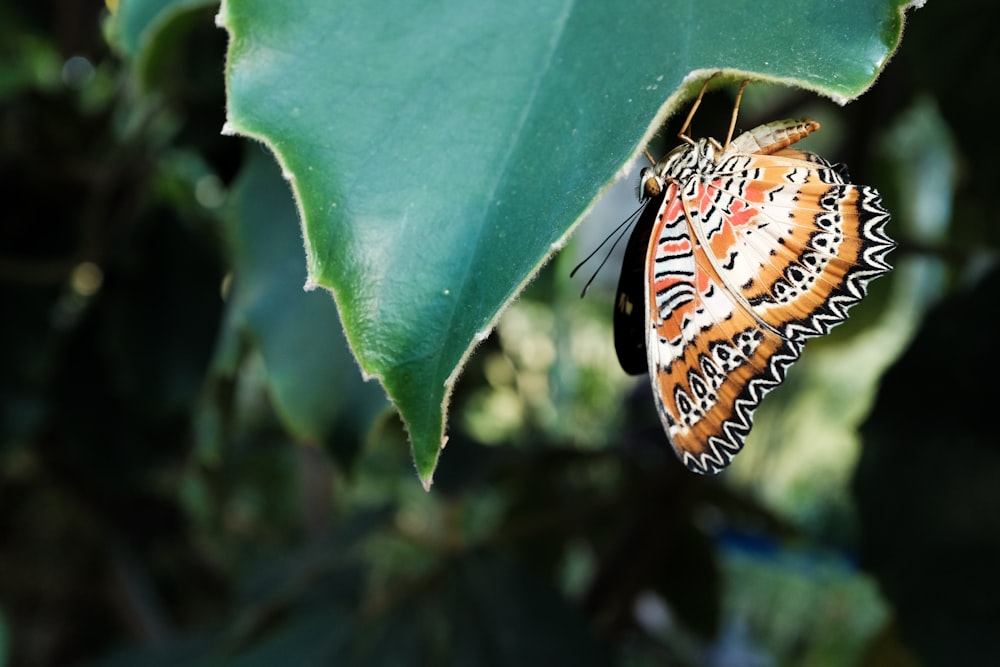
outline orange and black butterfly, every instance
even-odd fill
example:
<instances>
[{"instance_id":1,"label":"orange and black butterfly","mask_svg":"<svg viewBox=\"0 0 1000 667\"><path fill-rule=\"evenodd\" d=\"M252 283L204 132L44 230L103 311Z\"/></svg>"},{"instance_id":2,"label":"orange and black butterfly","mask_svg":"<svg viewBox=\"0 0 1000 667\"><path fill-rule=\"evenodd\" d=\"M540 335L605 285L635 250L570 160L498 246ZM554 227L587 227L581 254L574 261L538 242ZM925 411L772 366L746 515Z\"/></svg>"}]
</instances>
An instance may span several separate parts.
<instances>
[{"instance_id":1,"label":"orange and black butterfly","mask_svg":"<svg viewBox=\"0 0 1000 667\"><path fill-rule=\"evenodd\" d=\"M622 367L631 374L649 372L658 411L674 451L689 469L703 474L721 471L742 448L760 400L783 380L788 367L798 359L806 339L824 334L847 317L847 310L865 296L868 283L891 269L884 259L896 244L883 232L889 217L875 188L850 183L846 170L816 155L789 147L820 127L810 119L774 121L732 138L736 109L725 144L712 139L692 140L686 133L701 98L700 94L679 135L683 143L641 174L640 189L647 200L626 249L615 305L615 346Z\"/></svg>"}]
</instances>

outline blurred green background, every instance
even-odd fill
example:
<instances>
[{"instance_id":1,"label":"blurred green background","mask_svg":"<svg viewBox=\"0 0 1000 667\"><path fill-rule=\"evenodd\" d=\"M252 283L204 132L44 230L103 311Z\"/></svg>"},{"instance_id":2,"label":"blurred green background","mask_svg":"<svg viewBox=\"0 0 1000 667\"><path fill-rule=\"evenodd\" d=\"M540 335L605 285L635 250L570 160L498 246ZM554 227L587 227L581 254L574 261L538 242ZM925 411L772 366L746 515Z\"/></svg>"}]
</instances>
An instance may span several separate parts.
<instances>
[{"instance_id":1,"label":"blurred green background","mask_svg":"<svg viewBox=\"0 0 1000 667\"><path fill-rule=\"evenodd\" d=\"M328 294L302 291L305 272L296 212L287 186L264 147L223 135L225 33L214 26L214 4L194 1L168 23L136 74L108 44L107 10L100 2L0 3L0 173L4 206L0 231L0 508L0 665L663 665L951 665L1000 663L1000 444L992 422L1000 280L994 261L1000 228L989 198L997 177L991 106L978 90L1000 67L992 31L1000 10L989 2L935 2L911 14L901 48L872 91L844 109L801 92L759 85L747 90L740 126L808 114L824 125L806 147L849 165L855 181L878 186L891 213L895 269L830 337L812 342L786 382L765 401L746 449L723 476L702 479L685 471L667 447L645 379L624 376L614 359L610 317L616 270L606 268L584 301L568 270L634 207L633 180L612 191L475 353L453 396L449 442L429 494L417 482L404 432L376 384L362 382ZM707 98L694 131L719 135L728 120L732 99L723 91Z\"/></svg>"}]
</instances>

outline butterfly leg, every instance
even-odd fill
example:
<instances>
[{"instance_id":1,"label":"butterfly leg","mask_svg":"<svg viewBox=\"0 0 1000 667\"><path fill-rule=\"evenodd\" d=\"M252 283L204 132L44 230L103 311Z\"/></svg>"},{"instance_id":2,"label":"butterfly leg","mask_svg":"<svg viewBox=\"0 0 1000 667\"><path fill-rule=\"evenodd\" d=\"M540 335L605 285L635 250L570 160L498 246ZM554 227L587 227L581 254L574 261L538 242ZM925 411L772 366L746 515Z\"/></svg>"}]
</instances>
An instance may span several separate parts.
<instances>
[{"instance_id":1,"label":"butterfly leg","mask_svg":"<svg viewBox=\"0 0 1000 667\"><path fill-rule=\"evenodd\" d=\"M694 145L695 142L687 135L690 125L706 91L710 81L723 72L719 71L712 74L706 79L695 101L692 106L686 119L681 129L678 133L678 138L690 145Z\"/></svg>"},{"instance_id":2,"label":"butterfly leg","mask_svg":"<svg viewBox=\"0 0 1000 667\"><path fill-rule=\"evenodd\" d=\"M723 146L723 150L727 149L731 142L735 128L739 109L743 93L750 80L748 79L744 79L741 84L737 94L733 110L730 124L724 145Z\"/></svg>"}]
</instances>

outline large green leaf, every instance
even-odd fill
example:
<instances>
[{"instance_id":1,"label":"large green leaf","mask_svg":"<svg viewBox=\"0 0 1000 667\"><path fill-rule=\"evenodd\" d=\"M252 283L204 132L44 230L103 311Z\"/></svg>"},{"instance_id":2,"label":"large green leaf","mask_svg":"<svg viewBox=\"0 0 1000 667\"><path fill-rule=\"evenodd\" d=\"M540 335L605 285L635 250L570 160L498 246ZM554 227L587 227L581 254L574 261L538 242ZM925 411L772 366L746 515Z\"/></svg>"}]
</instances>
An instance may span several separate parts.
<instances>
[{"instance_id":1,"label":"large green leaf","mask_svg":"<svg viewBox=\"0 0 1000 667\"><path fill-rule=\"evenodd\" d=\"M408 425L419 475L429 485L444 438L447 398L466 356L489 332L500 312L555 250L601 190L710 71L725 69L731 79L747 74L793 84L844 100L861 93L874 79L898 43L904 0L793 3L783 0L737 3L720 0L546 3L523 0L477 3L460 0L405 1L391 5L302 0L280 3L258 0L223 2L220 18L231 34L227 72L229 130L261 139L274 151L292 185L301 213L311 286L329 287L337 300L348 339L364 370L381 381Z\"/></svg>"}]
</instances>

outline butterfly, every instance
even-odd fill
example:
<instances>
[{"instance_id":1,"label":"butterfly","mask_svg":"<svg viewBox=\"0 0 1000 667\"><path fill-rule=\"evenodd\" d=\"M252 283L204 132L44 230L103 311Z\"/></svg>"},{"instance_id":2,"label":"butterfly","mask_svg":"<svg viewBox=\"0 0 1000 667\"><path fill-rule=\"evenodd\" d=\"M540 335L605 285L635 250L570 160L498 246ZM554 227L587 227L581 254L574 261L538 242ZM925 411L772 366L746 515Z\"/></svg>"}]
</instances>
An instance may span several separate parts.
<instances>
[{"instance_id":1,"label":"butterfly","mask_svg":"<svg viewBox=\"0 0 1000 667\"><path fill-rule=\"evenodd\" d=\"M646 202L627 245L615 303L615 348L623 370L633 374L649 373L656 405L667 436L679 459L692 471L709 475L723 470L741 449L752 426L752 415L764 396L782 382L789 366L799 358L806 339L824 334L847 318L847 310L865 296L868 282L892 269L884 258L896 245L883 231L889 217L875 188L851 183L845 167L791 146L821 126L811 119L772 121L732 138L745 81L739 89L726 142L691 138L686 134L707 86L706 81L678 136L684 142L640 175L640 195Z\"/></svg>"}]
</instances>

